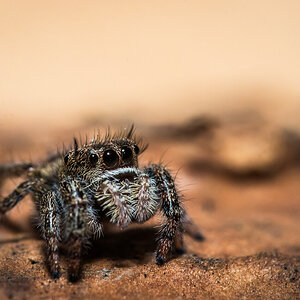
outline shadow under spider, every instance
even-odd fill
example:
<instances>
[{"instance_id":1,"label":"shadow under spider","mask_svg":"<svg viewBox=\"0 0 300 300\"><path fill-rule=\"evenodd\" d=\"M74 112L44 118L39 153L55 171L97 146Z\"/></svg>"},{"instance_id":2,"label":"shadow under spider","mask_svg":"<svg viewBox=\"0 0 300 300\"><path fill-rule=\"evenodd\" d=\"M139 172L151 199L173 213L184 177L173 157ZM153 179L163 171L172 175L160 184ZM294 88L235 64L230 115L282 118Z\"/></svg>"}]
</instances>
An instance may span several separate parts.
<instances>
[{"instance_id":1,"label":"shadow under spider","mask_svg":"<svg viewBox=\"0 0 300 300\"><path fill-rule=\"evenodd\" d=\"M83 258L83 262L88 262L97 259L107 259L120 262L120 260L133 260L136 264L141 264L149 262L154 256L154 252L156 248L157 229L150 227L143 227L139 228L133 228L127 229L123 231L103 233L105 234L100 238L92 242L92 244L86 252Z\"/></svg>"},{"instance_id":2,"label":"shadow under spider","mask_svg":"<svg viewBox=\"0 0 300 300\"><path fill-rule=\"evenodd\" d=\"M151 226L141 226L118 231L105 230L101 237L95 240L91 240L90 244L84 252L83 258L82 260L83 264L88 264L95 260L103 259L107 259L113 262L117 266L121 267L125 264L128 265L128 261L132 261L133 263L138 265L148 263L154 258L154 254L156 247L156 243L158 228ZM6 217L3 225L14 233L22 233L24 235L0 241L0 245L8 243L31 239L42 240L41 235L36 225L35 218L31 218L30 222L32 231L28 231L14 224L15 223ZM62 247L60 253L66 259L68 256L65 247ZM172 259L178 256L175 252L169 257ZM43 242L43 251L44 257L46 252L45 245Z\"/></svg>"},{"instance_id":3,"label":"shadow under spider","mask_svg":"<svg viewBox=\"0 0 300 300\"><path fill-rule=\"evenodd\" d=\"M113 231L109 230L105 230L99 239L92 239L84 252L83 260L87 261L104 258L112 260L119 260L121 259L139 261L142 263L149 258L150 252L152 256L156 248L156 241L158 229L150 226L142 226L140 227L136 227ZM5 215L2 220L1 225L8 230L16 234L16 238L11 238L0 240L0 244L12 243L30 239L43 240L36 223L36 217L32 216L29 221L31 230L25 229L8 218ZM61 254L66 257L68 256L65 248L63 245L61 249ZM45 243L43 249L45 254Z\"/></svg>"}]
</instances>

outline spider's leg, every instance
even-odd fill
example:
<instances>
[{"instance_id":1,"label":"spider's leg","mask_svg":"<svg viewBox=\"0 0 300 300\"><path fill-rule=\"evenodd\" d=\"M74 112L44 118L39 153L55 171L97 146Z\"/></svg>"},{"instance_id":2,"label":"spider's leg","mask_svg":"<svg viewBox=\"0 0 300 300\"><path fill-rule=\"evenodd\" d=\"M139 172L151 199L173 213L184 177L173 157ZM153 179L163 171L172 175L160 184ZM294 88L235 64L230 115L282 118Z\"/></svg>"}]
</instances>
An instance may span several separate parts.
<instances>
[{"instance_id":1,"label":"spider's leg","mask_svg":"<svg viewBox=\"0 0 300 300\"><path fill-rule=\"evenodd\" d=\"M199 230L197 226L192 220L187 213L184 208L182 208L181 213L181 222L182 224L183 232L189 235L193 238L199 241L203 241L205 239L204 237ZM176 233L175 241L175 245L176 251L178 254L182 254L186 252L184 245L183 238L183 236L180 231Z\"/></svg>"},{"instance_id":2,"label":"spider's leg","mask_svg":"<svg viewBox=\"0 0 300 300\"><path fill-rule=\"evenodd\" d=\"M161 265L165 262L173 247L176 239L181 238L182 234L181 212L182 210L178 193L177 193L173 179L167 170L163 167L159 165L151 165L150 167L144 170L148 173L150 177L154 177L158 187L161 200L161 209L163 213L164 217L161 229L159 235L157 249L155 254L156 258L156 264Z\"/></svg>"},{"instance_id":3,"label":"spider's leg","mask_svg":"<svg viewBox=\"0 0 300 300\"><path fill-rule=\"evenodd\" d=\"M6 164L0 165L0 182L6 178L20 176L29 170L33 165L32 163L13 163L11 164Z\"/></svg>"},{"instance_id":4,"label":"spider's leg","mask_svg":"<svg viewBox=\"0 0 300 300\"><path fill-rule=\"evenodd\" d=\"M182 214L181 219L182 217L182 222L184 233L188 234L189 235L193 238L199 241L203 241L205 238L199 230L198 227L192 220L187 213L183 207L182 212Z\"/></svg>"},{"instance_id":5,"label":"spider's leg","mask_svg":"<svg viewBox=\"0 0 300 300\"><path fill-rule=\"evenodd\" d=\"M88 222L90 221L89 212L89 206L87 196L80 185L77 181L73 179L69 179L63 183L64 188L62 189L63 197L67 203L66 219L65 228L65 242L67 247L69 259L68 264L68 277L70 281L77 281L80 276L82 249L84 245L87 241L88 233Z\"/></svg>"},{"instance_id":6,"label":"spider's leg","mask_svg":"<svg viewBox=\"0 0 300 300\"><path fill-rule=\"evenodd\" d=\"M60 232L61 223L63 218L63 211L59 209L59 203L60 199L59 194L52 190L47 190L37 197L38 201L37 205L40 214L41 226L43 237L46 242L47 259L49 264L50 273L53 278L60 278L59 250Z\"/></svg>"},{"instance_id":7,"label":"spider's leg","mask_svg":"<svg viewBox=\"0 0 300 300\"><path fill-rule=\"evenodd\" d=\"M20 201L31 191L33 186L35 185L36 181L32 181L28 180L21 183L13 192L3 199L0 203L0 215L4 214L11 209Z\"/></svg>"}]
</instances>

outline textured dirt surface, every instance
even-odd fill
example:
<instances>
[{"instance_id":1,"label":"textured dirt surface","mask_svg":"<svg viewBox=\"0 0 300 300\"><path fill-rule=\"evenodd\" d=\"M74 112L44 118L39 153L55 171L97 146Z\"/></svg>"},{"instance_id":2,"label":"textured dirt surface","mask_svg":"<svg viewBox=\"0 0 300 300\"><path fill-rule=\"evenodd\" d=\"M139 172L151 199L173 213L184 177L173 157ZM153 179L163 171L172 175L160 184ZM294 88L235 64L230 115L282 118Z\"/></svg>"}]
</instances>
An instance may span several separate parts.
<instances>
[{"instance_id":1,"label":"textured dirt surface","mask_svg":"<svg viewBox=\"0 0 300 300\"><path fill-rule=\"evenodd\" d=\"M181 256L175 256L165 265L160 267L155 264L153 254L155 247L156 227L159 217L141 225L133 225L121 232L109 227L103 238L95 242L84 258L83 275L81 281L75 284L67 282L66 265L62 258L62 277L56 281L50 278L44 263L43 243L32 228L30 217L33 213L31 201L27 198L4 218L0 227L0 299L83 299L283 299L300 299L300 170L296 150L299 144L297 134L287 134L275 128L251 127L239 124L231 125L197 119L186 124L145 130L144 135L150 146L141 158L141 164L163 160L176 175L178 187L185 196L185 205L192 218L199 226L206 239L202 242L196 242L186 235L185 240L187 253ZM2 133L1 138L2 163L11 160L10 151L17 160L41 158L63 141L71 141L71 133L66 131L43 134L37 132L22 136L18 144L13 137ZM18 182L17 178L4 185L2 193L7 194Z\"/></svg>"}]
</instances>

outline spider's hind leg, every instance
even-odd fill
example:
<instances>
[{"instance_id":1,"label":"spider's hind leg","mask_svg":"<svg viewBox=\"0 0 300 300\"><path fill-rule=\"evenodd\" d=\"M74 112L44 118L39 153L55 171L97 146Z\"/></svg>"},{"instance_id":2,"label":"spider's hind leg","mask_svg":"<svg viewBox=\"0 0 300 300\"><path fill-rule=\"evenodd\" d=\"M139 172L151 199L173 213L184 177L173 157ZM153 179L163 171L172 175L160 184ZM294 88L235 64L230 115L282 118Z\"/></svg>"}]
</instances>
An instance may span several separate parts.
<instances>
[{"instance_id":1,"label":"spider's hind leg","mask_svg":"<svg viewBox=\"0 0 300 300\"><path fill-rule=\"evenodd\" d=\"M182 209L182 222L184 233L188 234L190 236L194 239L200 241L202 241L206 239L200 231L197 225L194 223L185 210L186 209Z\"/></svg>"},{"instance_id":2,"label":"spider's hind leg","mask_svg":"<svg viewBox=\"0 0 300 300\"><path fill-rule=\"evenodd\" d=\"M184 208L182 208L181 213L181 221L182 225L183 233L185 233L192 237L194 239L199 241L203 241L205 238L199 230L198 227L192 220L189 216ZM182 254L186 253L186 249L185 249L183 240L183 236L181 233L177 233L175 237L175 247L177 254Z\"/></svg>"}]
</instances>

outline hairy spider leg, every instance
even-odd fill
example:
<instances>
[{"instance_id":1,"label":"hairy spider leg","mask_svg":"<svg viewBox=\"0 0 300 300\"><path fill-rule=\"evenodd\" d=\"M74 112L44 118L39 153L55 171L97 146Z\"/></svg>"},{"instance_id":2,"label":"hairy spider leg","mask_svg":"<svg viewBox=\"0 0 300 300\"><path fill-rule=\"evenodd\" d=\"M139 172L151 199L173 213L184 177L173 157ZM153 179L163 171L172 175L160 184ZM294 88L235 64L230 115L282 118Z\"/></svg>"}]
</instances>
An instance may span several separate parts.
<instances>
[{"instance_id":1,"label":"hairy spider leg","mask_svg":"<svg viewBox=\"0 0 300 300\"><path fill-rule=\"evenodd\" d=\"M42 231L43 237L46 243L47 258L49 266L50 273L53 278L60 278L59 248L60 236L60 230L63 217L62 215L63 213L58 202L61 201L60 196L58 193L52 190L44 190L43 194L40 192L34 194L34 198L39 212L41 221L40 226Z\"/></svg>"},{"instance_id":2,"label":"hairy spider leg","mask_svg":"<svg viewBox=\"0 0 300 300\"><path fill-rule=\"evenodd\" d=\"M63 198L67 204L66 220L65 229L65 242L69 254L68 269L68 276L70 281L77 281L80 275L82 250L84 245L88 240L89 232L88 223L90 219L89 212L90 210L87 196L78 182L74 179L69 178L68 180L64 181L62 190Z\"/></svg>"},{"instance_id":3,"label":"hairy spider leg","mask_svg":"<svg viewBox=\"0 0 300 300\"><path fill-rule=\"evenodd\" d=\"M10 177L15 177L20 176L27 172L33 165L32 163L13 163L11 164L6 164L0 165L0 187L4 180Z\"/></svg>"},{"instance_id":4,"label":"hairy spider leg","mask_svg":"<svg viewBox=\"0 0 300 300\"><path fill-rule=\"evenodd\" d=\"M13 192L3 199L0 203L0 215L5 213L11 209L16 205L28 194L29 194L36 182L35 180L29 180L21 183Z\"/></svg>"},{"instance_id":5,"label":"hairy spider leg","mask_svg":"<svg viewBox=\"0 0 300 300\"><path fill-rule=\"evenodd\" d=\"M205 238L201 232L199 231L198 227L192 220L189 216L184 208L182 208L182 215L181 217L183 229L184 233L185 233L189 235L193 238L199 241L203 241Z\"/></svg>"},{"instance_id":6,"label":"hairy spider leg","mask_svg":"<svg viewBox=\"0 0 300 300\"><path fill-rule=\"evenodd\" d=\"M155 180L149 177L149 175L142 171L138 174L139 182L137 194L137 199L134 208L134 217L136 222L141 223L145 222L149 219L154 215L159 207L159 203L160 199L155 190ZM184 233L186 233L191 236L191 237L200 241L204 240L204 236L200 232L197 226L191 219L184 208L181 205L181 222ZM176 232L175 239L175 248L178 253L184 253L185 251L184 247L183 236L180 230Z\"/></svg>"},{"instance_id":7,"label":"hairy spider leg","mask_svg":"<svg viewBox=\"0 0 300 300\"><path fill-rule=\"evenodd\" d=\"M160 265L164 264L173 247L175 243L176 236L182 236L181 211L182 209L180 203L179 196L176 190L174 182L171 176L167 170L163 167L159 165L152 165L144 170L153 178L154 177L159 189L160 198L161 202L161 210L164 216L159 235L157 247L155 254L157 264Z\"/></svg>"}]
</instances>

